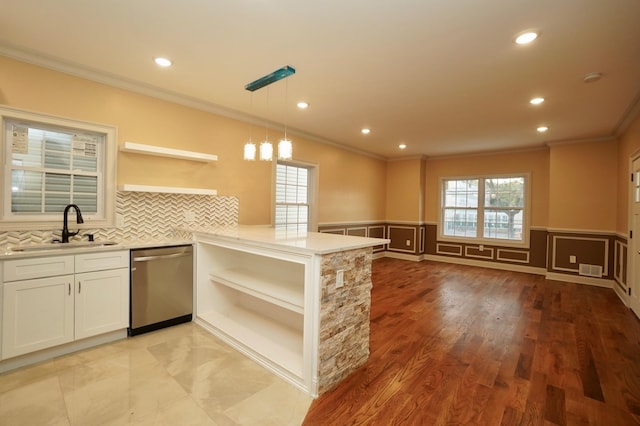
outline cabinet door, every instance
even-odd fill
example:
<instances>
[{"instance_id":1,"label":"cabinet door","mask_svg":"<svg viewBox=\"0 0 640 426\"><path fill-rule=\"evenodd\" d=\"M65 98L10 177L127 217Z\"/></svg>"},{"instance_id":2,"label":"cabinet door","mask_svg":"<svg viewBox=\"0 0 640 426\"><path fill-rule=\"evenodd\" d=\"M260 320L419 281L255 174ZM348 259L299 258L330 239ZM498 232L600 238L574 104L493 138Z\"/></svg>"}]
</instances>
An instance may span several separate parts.
<instances>
[{"instance_id":1,"label":"cabinet door","mask_svg":"<svg viewBox=\"0 0 640 426\"><path fill-rule=\"evenodd\" d=\"M112 270L75 274L75 340L129 327L129 268L121 268Z\"/></svg>"},{"instance_id":2,"label":"cabinet door","mask_svg":"<svg viewBox=\"0 0 640 426\"><path fill-rule=\"evenodd\" d=\"M66 343L72 341L74 336L74 309L73 274L55 277L11 282L3 284L2 344L2 355L3 359Z\"/></svg>"}]
</instances>

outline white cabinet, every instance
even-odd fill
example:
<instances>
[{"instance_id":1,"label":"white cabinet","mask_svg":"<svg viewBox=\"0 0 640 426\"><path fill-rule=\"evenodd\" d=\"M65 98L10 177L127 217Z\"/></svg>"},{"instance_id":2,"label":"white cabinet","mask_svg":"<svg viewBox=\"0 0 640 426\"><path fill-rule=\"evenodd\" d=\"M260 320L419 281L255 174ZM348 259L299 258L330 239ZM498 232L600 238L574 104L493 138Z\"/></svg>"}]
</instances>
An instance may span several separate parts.
<instances>
[{"instance_id":1,"label":"white cabinet","mask_svg":"<svg viewBox=\"0 0 640 426\"><path fill-rule=\"evenodd\" d=\"M4 284L2 350L3 359L70 342L74 339L74 331L73 322L74 318L73 275L62 275L62 276L11 282Z\"/></svg>"},{"instance_id":2,"label":"white cabinet","mask_svg":"<svg viewBox=\"0 0 640 426\"><path fill-rule=\"evenodd\" d=\"M3 263L2 354L4 359L112 331L126 328L128 324L129 300L129 250L89 253L73 256L55 256L12 260Z\"/></svg>"},{"instance_id":3,"label":"white cabinet","mask_svg":"<svg viewBox=\"0 0 640 426\"><path fill-rule=\"evenodd\" d=\"M75 300L75 339L79 339L97 335L107 332L128 327L129 303L129 268L75 274L76 291Z\"/></svg>"}]
</instances>

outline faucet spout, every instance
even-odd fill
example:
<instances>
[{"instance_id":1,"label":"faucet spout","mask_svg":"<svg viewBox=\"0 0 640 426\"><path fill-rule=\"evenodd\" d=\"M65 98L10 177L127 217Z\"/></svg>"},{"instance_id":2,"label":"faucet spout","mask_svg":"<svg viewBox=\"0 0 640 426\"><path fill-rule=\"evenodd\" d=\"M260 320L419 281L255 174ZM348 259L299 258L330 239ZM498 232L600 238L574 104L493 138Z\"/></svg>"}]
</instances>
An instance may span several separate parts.
<instances>
[{"instance_id":1,"label":"faucet spout","mask_svg":"<svg viewBox=\"0 0 640 426\"><path fill-rule=\"evenodd\" d=\"M77 235L79 232L79 230L75 232L70 232L68 228L68 214L70 209L73 208L76 213L76 223L80 224L84 223L80 209L76 204L70 204L65 207L63 215L63 225L61 241L63 243L69 243L69 237Z\"/></svg>"}]
</instances>

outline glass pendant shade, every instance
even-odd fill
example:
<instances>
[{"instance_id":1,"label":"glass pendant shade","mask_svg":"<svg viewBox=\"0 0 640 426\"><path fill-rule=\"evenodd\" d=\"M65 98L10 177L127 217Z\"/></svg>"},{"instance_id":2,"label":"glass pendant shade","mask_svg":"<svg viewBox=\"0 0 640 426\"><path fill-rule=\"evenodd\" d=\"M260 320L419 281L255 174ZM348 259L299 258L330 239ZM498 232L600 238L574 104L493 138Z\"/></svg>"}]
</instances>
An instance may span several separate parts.
<instances>
[{"instance_id":1,"label":"glass pendant shade","mask_svg":"<svg viewBox=\"0 0 640 426\"><path fill-rule=\"evenodd\" d=\"M292 143L290 140L286 139L281 139L278 145L278 158L281 160L291 160L292 158Z\"/></svg>"},{"instance_id":2,"label":"glass pendant shade","mask_svg":"<svg viewBox=\"0 0 640 426\"><path fill-rule=\"evenodd\" d=\"M265 161L272 161L273 157L273 147L271 143L267 141L260 143L260 160Z\"/></svg>"},{"instance_id":3,"label":"glass pendant shade","mask_svg":"<svg viewBox=\"0 0 640 426\"><path fill-rule=\"evenodd\" d=\"M256 159L256 146L253 142L249 142L245 144L244 149L244 160L248 160L252 161Z\"/></svg>"}]
</instances>

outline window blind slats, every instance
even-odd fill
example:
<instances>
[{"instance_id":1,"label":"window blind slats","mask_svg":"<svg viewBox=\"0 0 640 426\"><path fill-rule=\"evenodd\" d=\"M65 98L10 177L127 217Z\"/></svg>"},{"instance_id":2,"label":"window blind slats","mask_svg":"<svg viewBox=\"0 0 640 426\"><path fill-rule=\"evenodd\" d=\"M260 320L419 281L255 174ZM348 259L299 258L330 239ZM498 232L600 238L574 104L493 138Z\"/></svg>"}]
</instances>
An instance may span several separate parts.
<instances>
[{"instance_id":1,"label":"window blind slats","mask_svg":"<svg viewBox=\"0 0 640 426\"><path fill-rule=\"evenodd\" d=\"M23 192L12 192L12 207L14 212L27 213L41 212L42 208L42 198L41 193L38 193L22 191Z\"/></svg>"},{"instance_id":2,"label":"window blind slats","mask_svg":"<svg viewBox=\"0 0 640 426\"><path fill-rule=\"evenodd\" d=\"M298 230L307 230L309 217L308 194L308 170L303 167L299 167L288 165L278 164L276 168L276 194L275 225L277 229Z\"/></svg>"},{"instance_id":3,"label":"window blind slats","mask_svg":"<svg viewBox=\"0 0 640 426\"><path fill-rule=\"evenodd\" d=\"M82 211L88 213L98 213L99 174L98 170L99 160L98 156L103 154L99 145L104 143L104 136L99 134L79 134L71 132L39 128L35 122L28 125L13 125L14 131L27 134L26 143L20 142L13 146L11 154L11 181L12 198L11 213L43 213L62 212L65 206L71 203L78 204Z\"/></svg>"}]
</instances>

